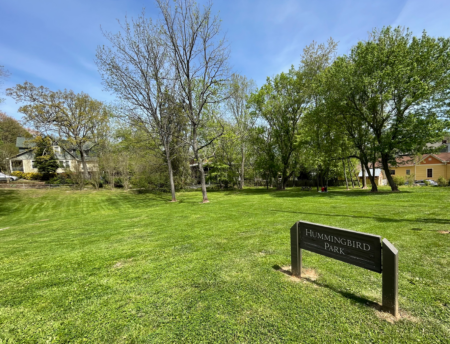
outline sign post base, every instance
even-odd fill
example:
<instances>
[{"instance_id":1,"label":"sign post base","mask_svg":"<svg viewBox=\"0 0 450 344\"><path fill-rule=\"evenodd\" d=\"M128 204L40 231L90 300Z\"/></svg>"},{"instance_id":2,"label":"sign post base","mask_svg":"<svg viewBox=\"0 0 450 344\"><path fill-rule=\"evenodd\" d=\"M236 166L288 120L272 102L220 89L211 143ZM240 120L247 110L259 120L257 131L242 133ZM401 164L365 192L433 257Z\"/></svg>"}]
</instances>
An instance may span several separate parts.
<instances>
[{"instance_id":1,"label":"sign post base","mask_svg":"<svg viewBox=\"0 0 450 344\"><path fill-rule=\"evenodd\" d=\"M390 313L396 317L398 317L398 251L387 239L383 239L383 261L382 284L382 302L383 310Z\"/></svg>"},{"instance_id":2,"label":"sign post base","mask_svg":"<svg viewBox=\"0 0 450 344\"><path fill-rule=\"evenodd\" d=\"M291 270L292 276L299 277L301 277L302 263L302 254L301 249L299 243L300 238L299 235L300 235L298 226L298 222L296 222L292 227L290 231L291 243Z\"/></svg>"}]
</instances>

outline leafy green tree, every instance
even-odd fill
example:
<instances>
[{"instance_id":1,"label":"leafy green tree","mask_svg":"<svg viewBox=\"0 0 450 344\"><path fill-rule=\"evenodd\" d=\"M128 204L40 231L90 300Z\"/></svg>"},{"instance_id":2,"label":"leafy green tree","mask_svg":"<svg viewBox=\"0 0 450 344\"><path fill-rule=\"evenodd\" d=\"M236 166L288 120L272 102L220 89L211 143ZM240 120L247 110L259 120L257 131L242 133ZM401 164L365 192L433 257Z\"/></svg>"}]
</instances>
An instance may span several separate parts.
<instances>
[{"instance_id":1,"label":"leafy green tree","mask_svg":"<svg viewBox=\"0 0 450 344\"><path fill-rule=\"evenodd\" d=\"M327 43L320 44L313 42L304 49L299 69L304 74L306 87L305 88L310 100L309 106L302 121L301 129L298 138L298 146L301 153L303 165L314 171L316 179L316 183L318 190L320 185L325 186L330 178L334 177L338 170L337 165L342 158L346 157L350 154L350 150L346 140L345 134L334 118L328 114L323 89L321 74L333 61L335 57L337 47L337 43L330 38Z\"/></svg>"},{"instance_id":2,"label":"leafy green tree","mask_svg":"<svg viewBox=\"0 0 450 344\"><path fill-rule=\"evenodd\" d=\"M447 125L448 115L447 105L450 80L450 39L429 37L424 31L421 37L414 37L410 31L399 28L386 27L380 30L373 30L368 40L357 44L351 51L350 55L337 58L331 69L335 85L334 89L339 95L339 112L343 121L355 123L366 131L361 137L366 137L370 144L370 154L375 154L379 159L392 191L399 191L389 171L389 165L396 165L396 156L403 154L412 154L422 151L428 142L434 142L442 136L442 132Z\"/></svg>"},{"instance_id":3,"label":"leafy green tree","mask_svg":"<svg viewBox=\"0 0 450 344\"><path fill-rule=\"evenodd\" d=\"M36 144L34 149L35 159L35 165L39 172L44 174L44 177L48 177L50 174L54 174L60 166L59 167L59 162L56 157L53 148L53 140L49 137L44 137L38 136L33 140Z\"/></svg>"},{"instance_id":4,"label":"leafy green tree","mask_svg":"<svg viewBox=\"0 0 450 344\"><path fill-rule=\"evenodd\" d=\"M31 138L32 136L19 122L0 111L0 171L8 171L9 167L9 163L7 159L20 152L16 145L16 137L22 137Z\"/></svg>"},{"instance_id":5,"label":"leafy green tree","mask_svg":"<svg viewBox=\"0 0 450 344\"><path fill-rule=\"evenodd\" d=\"M265 147L266 158L259 161L267 161L267 170L272 170L277 164L281 175L279 183L277 178L277 187L284 190L287 182L294 172L293 156L296 149L296 141L300 126L300 120L304 114L308 106L308 94L305 87L305 77L303 73L296 70L292 67L288 73L282 73L272 78L267 78L267 82L257 92L253 94L249 100L249 104L253 109L255 114L264 123L257 132L260 136L261 147ZM273 155L277 156L276 164L269 162L273 160Z\"/></svg>"},{"instance_id":6,"label":"leafy green tree","mask_svg":"<svg viewBox=\"0 0 450 344\"><path fill-rule=\"evenodd\" d=\"M106 131L111 115L110 109L101 102L93 99L88 95L84 93L77 94L72 91L52 91L42 86L38 87L26 81L23 85L16 85L16 87L7 89L7 94L13 98L18 102L24 102L29 104L20 107L18 111L24 114L24 122L28 123L40 132L56 136L61 139L67 140L69 144L75 146L79 153L83 168L83 174L85 179L89 178L87 163L87 156L86 147L88 143L91 149L102 140ZM60 139L58 144L63 145L63 143Z\"/></svg>"}]
</instances>

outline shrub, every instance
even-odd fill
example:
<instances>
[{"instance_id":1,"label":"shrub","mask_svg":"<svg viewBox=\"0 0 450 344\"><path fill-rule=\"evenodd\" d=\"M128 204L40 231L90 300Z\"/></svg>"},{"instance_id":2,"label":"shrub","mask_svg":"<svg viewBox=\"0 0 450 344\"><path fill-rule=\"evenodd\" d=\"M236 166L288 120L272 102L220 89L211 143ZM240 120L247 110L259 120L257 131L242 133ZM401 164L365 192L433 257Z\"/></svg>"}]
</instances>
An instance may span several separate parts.
<instances>
[{"instance_id":1,"label":"shrub","mask_svg":"<svg viewBox=\"0 0 450 344\"><path fill-rule=\"evenodd\" d=\"M410 187L414 186L415 182L415 175L413 174L411 174L406 176L406 181L409 187Z\"/></svg>"},{"instance_id":2,"label":"shrub","mask_svg":"<svg viewBox=\"0 0 450 344\"><path fill-rule=\"evenodd\" d=\"M72 181L67 173L61 173L63 174L59 174L50 179L45 183L49 184L73 184L73 181Z\"/></svg>"},{"instance_id":3,"label":"shrub","mask_svg":"<svg viewBox=\"0 0 450 344\"><path fill-rule=\"evenodd\" d=\"M405 183L405 178L400 176L394 176L393 179L396 185L399 186L404 185Z\"/></svg>"},{"instance_id":4,"label":"shrub","mask_svg":"<svg viewBox=\"0 0 450 344\"><path fill-rule=\"evenodd\" d=\"M124 185L123 181L121 177L116 177L118 178L114 178L114 187L123 187Z\"/></svg>"},{"instance_id":5,"label":"shrub","mask_svg":"<svg viewBox=\"0 0 450 344\"><path fill-rule=\"evenodd\" d=\"M425 187L426 186L430 186L430 182L428 180L424 180Z\"/></svg>"},{"instance_id":6,"label":"shrub","mask_svg":"<svg viewBox=\"0 0 450 344\"><path fill-rule=\"evenodd\" d=\"M25 173L24 173L20 171L15 171L11 173L11 175L17 177L21 179L25 179Z\"/></svg>"},{"instance_id":7,"label":"shrub","mask_svg":"<svg viewBox=\"0 0 450 344\"><path fill-rule=\"evenodd\" d=\"M28 180L40 180L44 177L43 176L41 173L35 172L27 172L29 173L24 173L22 174L22 178Z\"/></svg>"},{"instance_id":8,"label":"shrub","mask_svg":"<svg viewBox=\"0 0 450 344\"><path fill-rule=\"evenodd\" d=\"M446 180L445 178L441 176L442 177L439 177L437 181L439 187L440 186L447 186L448 184L447 178Z\"/></svg>"}]
</instances>

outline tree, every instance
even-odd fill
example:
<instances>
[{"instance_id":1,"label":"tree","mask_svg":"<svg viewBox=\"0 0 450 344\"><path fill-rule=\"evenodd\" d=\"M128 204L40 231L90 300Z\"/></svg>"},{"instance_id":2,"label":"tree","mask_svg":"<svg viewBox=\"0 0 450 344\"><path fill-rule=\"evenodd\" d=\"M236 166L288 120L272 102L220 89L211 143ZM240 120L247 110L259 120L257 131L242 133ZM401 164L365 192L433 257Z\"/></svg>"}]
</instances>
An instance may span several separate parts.
<instances>
[{"instance_id":1,"label":"tree","mask_svg":"<svg viewBox=\"0 0 450 344\"><path fill-rule=\"evenodd\" d=\"M44 174L44 178L47 179L49 175L54 174L60 166L58 161L53 150L53 141L51 137L46 137L38 136L32 141L36 143L36 145L34 148L35 160L35 165L39 172Z\"/></svg>"},{"instance_id":2,"label":"tree","mask_svg":"<svg viewBox=\"0 0 450 344\"><path fill-rule=\"evenodd\" d=\"M162 13L163 23L161 29L165 37L165 44L169 47L179 93L178 98L182 104L184 113L189 118L190 132L189 141L195 160L198 164L201 180L203 203L208 202L202 157L200 155L200 151L209 145L224 132L219 133L206 142L200 142L200 131L205 127L212 112L211 107L227 98L224 86L229 78L229 68L227 64L229 50L224 37L220 37L220 18L211 14L212 3L208 3L201 11L198 4L191 0L175 0L174 6L167 0L156 0Z\"/></svg>"},{"instance_id":3,"label":"tree","mask_svg":"<svg viewBox=\"0 0 450 344\"><path fill-rule=\"evenodd\" d=\"M181 107L178 100L177 87L169 47L164 41L164 37L159 23L153 23L151 19L146 19L144 11L139 18L130 22L126 18L119 34L103 33L112 45L112 49L104 46L97 48L97 65L107 88L115 93L122 102L122 112L132 126L138 127L145 131L151 141L156 140L157 145L151 145L158 148L165 158L168 170L172 202L176 201L175 187L172 163L177 145L174 146L174 137L179 131L179 126L183 123Z\"/></svg>"},{"instance_id":4,"label":"tree","mask_svg":"<svg viewBox=\"0 0 450 344\"><path fill-rule=\"evenodd\" d=\"M302 121L302 129L298 138L299 148L302 152L303 162L305 165L315 169L317 191L321 185L326 187L332 171L337 171L337 163L349 154L349 148L346 143L345 136L340 127L332 116L329 116L325 102L325 94L321 76L324 70L331 65L336 55L337 43L331 38L325 43L319 44L314 41L303 50L299 69L304 75L306 85L305 89L309 96L309 106Z\"/></svg>"},{"instance_id":5,"label":"tree","mask_svg":"<svg viewBox=\"0 0 450 344\"><path fill-rule=\"evenodd\" d=\"M226 102L227 108L231 115L233 124L233 128L239 148L240 158L240 165L239 174L240 182L239 186L242 190L244 186L246 156L247 156L249 148L249 140L251 129L254 127L256 118L251 115L247 103L252 92L254 91L255 87L253 80L249 80L244 76L233 74L231 77L229 96Z\"/></svg>"},{"instance_id":6,"label":"tree","mask_svg":"<svg viewBox=\"0 0 450 344\"><path fill-rule=\"evenodd\" d=\"M6 160L19 152L19 150L16 146L16 141L17 137L22 137L31 138L32 136L20 123L11 117L0 111L0 171L8 171L9 167L9 162Z\"/></svg>"},{"instance_id":7,"label":"tree","mask_svg":"<svg viewBox=\"0 0 450 344\"><path fill-rule=\"evenodd\" d=\"M79 153L83 168L83 174L85 179L89 178L86 155L87 143L90 149L99 143L108 124L112 112L101 102L93 99L88 95L84 93L75 94L73 91L52 91L42 86L38 87L26 81L23 85L16 85L16 87L7 89L7 94L18 102L25 102L29 104L19 107L19 112L24 113L24 122L31 124L37 130L48 135L52 134L61 139L67 140L69 144L75 146ZM60 139L59 145L63 145Z\"/></svg>"},{"instance_id":8,"label":"tree","mask_svg":"<svg viewBox=\"0 0 450 344\"><path fill-rule=\"evenodd\" d=\"M260 129L259 134L265 137L266 144L267 162L272 160L271 155L276 154L279 158L279 171L281 174L281 183L277 183L279 189L285 189L288 180L294 172L292 168L293 154L296 149L296 140L299 133L299 124L300 120L308 106L308 95L305 89L305 83L304 74L291 68L289 72L278 75L273 78L267 78L267 82L256 93L252 95L249 102L258 117L265 122L264 127ZM271 167L275 166L271 163Z\"/></svg>"},{"instance_id":9,"label":"tree","mask_svg":"<svg viewBox=\"0 0 450 344\"><path fill-rule=\"evenodd\" d=\"M429 37L424 31L421 37L413 37L411 31L389 27L379 30L373 30L367 42L359 42L352 50L349 56L339 57L335 62L332 72L336 90L340 93L339 110L343 121L362 127L365 133L359 138L366 137L370 150L369 155L379 159L392 191L399 191L390 173L389 165L396 165L396 156L403 154L414 154L423 150L428 142L434 142L439 138L447 125L448 115L447 104L450 80L450 39Z\"/></svg>"}]
</instances>

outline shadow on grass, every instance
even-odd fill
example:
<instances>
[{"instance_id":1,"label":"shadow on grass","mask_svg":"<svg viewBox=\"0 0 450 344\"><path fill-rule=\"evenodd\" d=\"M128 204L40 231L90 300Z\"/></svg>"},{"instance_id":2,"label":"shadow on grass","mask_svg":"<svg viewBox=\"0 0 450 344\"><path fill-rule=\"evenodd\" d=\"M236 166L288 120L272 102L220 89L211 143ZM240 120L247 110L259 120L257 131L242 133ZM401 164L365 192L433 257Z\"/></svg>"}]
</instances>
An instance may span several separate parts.
<instances>
[{"instance_id":1,"label":"shadow on grass","mask_svg":"<svg viewBox=\"0 0 450 344\"><path fill-rule=\"evenodd\" d=\"M2 189L0 191L0 216L3 216L11 213L11 210L14 204L23 198L19 195L21 191L18 190Z\"/></svg>"},{"instance_id":2,"label":"shadow on grass","mask_svg":"<svg viewBox=\"0 0 450 344\"><path fill-rule=\"evenodd\" d=\"M325 283L321 283L316 281L316 280L311 278L305 277L298 278L293 276L291 270L283 268L278 265L273 265L272 267L273 269L289 276L292 278L296 278L300 281L301 280L307 281L319 287L326 288L347 298L351 300L356 303L362 304L366 306L380 310L382 309L382 306L376 302L357 295L349 292L343 291L335 287Z\"/></svg>"},{"instance_id":3,"label":"shadow on grass","mask_svg":"<svg viewBox=\"0 0 450 344\"><path fill-rule=\"evenodd\" d=\"M330 198L339 197L379 197L387 195L411 193L411 191L402 191L398 193L390 191L385 191L371 192L367 190L357 189L347 190L343 189L339 190L330 190L326 193L322 193L315 191L309 191L293 190L289 190L277 191L270 194L274 197L287 198L296 198L308 196L311 197L326 197Z\"/></svg>"},{"instance_id":4,"label":"shadow on grass","mask_svg":"<svg viewBox=\"0 0 450 344\"><path fill-rule=\"evenodd\" d=\"M413 192L405 189L398 193L387 190L383 190L373 193L370 190L356 189L345 190L345 188L331 189L326 193L322 193L318 192L314 189L310 191L304 191L299 188L301 187L290 188L283 190L277 190L274 188L267 189L262 187L254 187L252 188L246 188L242 190L236 189L226 189L222 190L216 189L212 190L208 189L208 193L220 193L226 195L237 195L239 194L251 196L252 195L259 196L262 194L267 194L273 197L288 198L322 197L327 197L331 198L338 197L377 197L396 194L399 195L407 193L408 194Z\"/></svg>"},{"instance_id":5,"label":"shadow on grass","mask_svg":"<svg viewBox=\"0 0 450 344\"><path fill-rule=\"evenodd\" d=\"M378 217L357 215L332 214L320 213L306 212L294 211L276 210L270 209L270 211L274 212L287 213L307 215L311 215L331 217L343 217L354 218L371 219L379 222L394 223L408 222L417 223L432 223L446 225L450 224L450 219L423 218L411 220L407 219L399 219ZM419 229L413 228L414 231Z\"/></svg>"}]
</instances>

